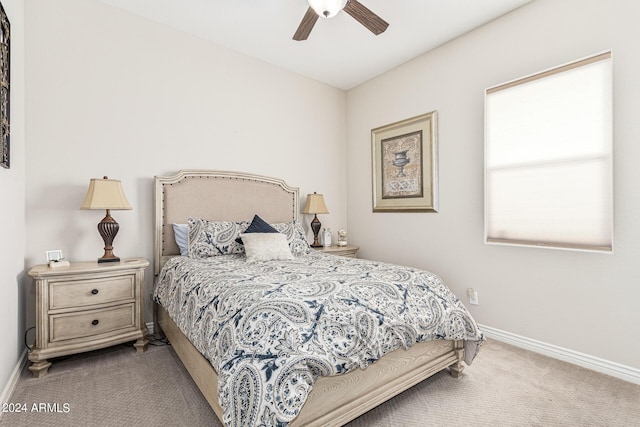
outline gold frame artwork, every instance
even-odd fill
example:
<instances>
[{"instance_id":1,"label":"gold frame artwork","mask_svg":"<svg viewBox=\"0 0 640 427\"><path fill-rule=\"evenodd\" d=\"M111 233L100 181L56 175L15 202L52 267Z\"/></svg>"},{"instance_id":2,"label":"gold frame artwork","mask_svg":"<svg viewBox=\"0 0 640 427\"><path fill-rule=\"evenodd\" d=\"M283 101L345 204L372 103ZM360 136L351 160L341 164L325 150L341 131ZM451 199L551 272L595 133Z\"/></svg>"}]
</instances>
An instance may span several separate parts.
<instances>
[{"instance_id":1,"label":"gold frame artwork","mask_svg":"<svg viewBox=\"0 0 640 427\"><path fill-rule=\"evenodd\" d=\"M425 114L377 128L372 130L373 211L374 212L438 212L438 169L437 146L437 110Z\"/></svg>"}]
</instances>

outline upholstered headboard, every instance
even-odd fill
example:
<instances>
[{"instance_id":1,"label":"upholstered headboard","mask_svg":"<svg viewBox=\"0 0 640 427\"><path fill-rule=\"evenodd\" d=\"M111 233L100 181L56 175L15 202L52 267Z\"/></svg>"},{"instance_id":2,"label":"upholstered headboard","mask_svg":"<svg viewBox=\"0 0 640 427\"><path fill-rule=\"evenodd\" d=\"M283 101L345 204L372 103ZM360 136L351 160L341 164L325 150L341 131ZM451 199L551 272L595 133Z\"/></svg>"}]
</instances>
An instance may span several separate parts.
<instances>
[{"instance_id":1,"label":"upholstered headboard","mask_svg":"<svg viewBox=\"0 0 640 427\"><path fill-rule=\"evenodd\" d=\"M155 231L154 274L157 275L168 258L180 254L174 238L172 223L186 223L189 217L198 217L213 221L227 220L232 221L250 221L256 213L269 223L288 222L298 219L298 188L288 186L283 180L251 174L237 172L202 170L181 170L175 176L155 176Z\"/></svg>"}]
</instances>

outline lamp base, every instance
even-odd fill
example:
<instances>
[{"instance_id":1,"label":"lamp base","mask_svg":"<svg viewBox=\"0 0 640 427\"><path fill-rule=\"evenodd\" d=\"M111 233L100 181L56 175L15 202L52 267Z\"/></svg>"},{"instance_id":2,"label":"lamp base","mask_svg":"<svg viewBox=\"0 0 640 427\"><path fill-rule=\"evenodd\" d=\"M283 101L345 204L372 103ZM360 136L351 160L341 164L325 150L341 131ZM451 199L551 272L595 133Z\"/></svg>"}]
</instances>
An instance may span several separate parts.
<instances>
[{"instance_id":1,"label":"lamp base","mask_svg":"<svg viewBox=\"0 0 640 427\"><path fill-rule=\"evenodd\" d=\"M321 227L321 223L318 218L316 214L314 214L314 218L310 224L314 235L314 240L312 244L310 246L315 248L316 247L322 247L321 243L320 245L318 237L319 231Z\"/></svg>"},{"instance_id":2,"label":"lamp base","mask_svg":"<svg viewBox=\"0 0 640 427\"><path fill-rule=\"evenodd\" d=\"M115 262L119 262L121 259L113 254L113 241L119 230L119 224L111 217L109 208L108 210L107 208L105 217L97 226L99 233L103 240L105 245L104 248L104 253L102 257L98 259L97 263Z\"/></svg>"}]
</instances>

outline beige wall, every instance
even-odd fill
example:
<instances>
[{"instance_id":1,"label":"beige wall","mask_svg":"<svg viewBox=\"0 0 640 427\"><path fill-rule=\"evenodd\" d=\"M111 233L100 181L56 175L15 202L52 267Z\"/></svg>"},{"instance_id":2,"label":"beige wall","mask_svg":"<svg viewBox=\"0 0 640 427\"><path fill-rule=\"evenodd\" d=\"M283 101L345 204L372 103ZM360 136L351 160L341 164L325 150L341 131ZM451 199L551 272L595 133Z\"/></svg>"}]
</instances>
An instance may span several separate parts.
<instances>
[{"instance_id":1,"label":"beige wall","mask_svg":"<svg viewBox=\"0 0 640 427\"><path fill-rule=\"evenodd\" d=\"M25 322L23 277L25 244L25 123L24 109L25 105L24 82L24 9L23 2L19 0L3 0L2 4L11 23L11 84L10 113L11 169L0 168L0 223L2 227L0 234L0 322L2 329L0 351L0 397L14 367L24 348L22 342Z\"/></svg>"},{"instance_id":2,"label":"beige wall","mask_svg":"<svg viewBox=\"0 0 640 427\"><path fill-rule=\"evenodd\" d=\"M479 323L511 333L640 369L640 343L635 338L640 320L640 261L640 200L638 194L640 147L638 143L640 100L640 57L638 53L640 3L629 1L537 0L520 9L366 83L348 92L348 203L350 239L361 246L361 254L365 257L413 265L438 273L466 303L466 288L473 287L479 291L479 306L468 306ZM607 254L520 247L492 246L483 244L483 90L499 83L613 48L614 64L615 247L613 255ZM440 213L371 213L371 166L370 129L433 110L439 111L440 185Z\"/></svg>"},{"instance_id":3,"label":"beige wall","mask_svg":"<svg viewBox=\"0 0 640 427\"><path fill-rule=\"evenodd\" d=\"M94 0L30 0L26 3L27 47L27 106L28 128L26 209L27 213L26 265L41 263L47 249L61 249L69 260L92 260L102 255L103 243L95 228L105 211L80 211L90 178L106 176L121 180L133 210L111 212L120 225L114 252L121 257L142 256L152 260L153 176L172 174L182 168L204 168L243 171L282 178L289 184L300 187L301 204L310 192L324 193L331 214L322 216L323 225L336 229L346 226L346 97L345 92L225 49ZM33 322L33 294L28 301L29 322ZM147 270L147 294L151 293L152 269ZM300 215L306 224L312 219ZM151 320L150 309L145 316Z\"/></svg>"},{"instance_id":4,"label":"beige wall","mask_svg":"<svg viewBox=\"0 0 640 427\"><path fill-rule=\"evenodd\" d=\"M0 246L0 321L5 326L0 355L0 386L4 386L22 350L22 333L34 323L32 283L24 277L24 268L43 261L45 249L62 249L70 260L90 260L100 256L102 243L95 229L102 213L78 210L90 178L105 175L120 179L134 210L113 213L122 226L114 245L119 256L152 256L152 177L185 168L221 168L278 176L301 188L301 193L324 192L331 214L321 216L323 224L335 230L348 224L349 242L361 245L362 256L426 268L442 276L462 298L468 286L480 291L480 306L470 306L479 323L637 368L639 345L633 338L640 320L639 302L640 204L635 187L640 177L637 113L640 109L640 60L635 50L640 34L634 18L640 15L640 6L630 1L539 0L346 93L122 12L94 0L26 0L2 0L12 22L12 169L0 171L0 221L8 228ZM615 249L614 255L483 245L483 90L491 85L611 48L614 52L615 116ZM370 129L432 110L439 110L440 168L440 214L371 213ZM149 270L147 292L152 287Z\"/></svg>"}]
</instances>

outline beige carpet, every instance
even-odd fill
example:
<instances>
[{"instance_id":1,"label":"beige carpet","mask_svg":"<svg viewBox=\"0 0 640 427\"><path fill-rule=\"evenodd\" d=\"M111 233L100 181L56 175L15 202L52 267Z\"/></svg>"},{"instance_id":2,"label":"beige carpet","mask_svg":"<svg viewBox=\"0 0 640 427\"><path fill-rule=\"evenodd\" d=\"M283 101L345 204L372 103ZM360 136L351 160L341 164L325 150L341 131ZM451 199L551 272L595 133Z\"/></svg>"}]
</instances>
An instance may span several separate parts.
<instances>
[{"instance_id":1,"label":"beige carpet","mask_svg":"<svg viewBox=\"0 0 640 427\"><path fill-rule=\"evenodd\" d=\"M465 370L462 378L456 380L443 371L348 424L349 427L394 426L640 426L640 386L629 383L494 341L488 341L473 364ZM14 404L26 404L27 413L3 413L0 419L1 426L118 426L131 425L154 426L221 426L219 422L169 346L151 346L145 354L137 355L132 348L124 345L56 361L45 378L32 379L26 368L10 401ZM50 404L48 410L55 410L58 403L60 412L31 412L34 404ZM69 410L65 413L65 402Z\"/></svg>"}]
</instances>

